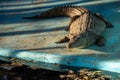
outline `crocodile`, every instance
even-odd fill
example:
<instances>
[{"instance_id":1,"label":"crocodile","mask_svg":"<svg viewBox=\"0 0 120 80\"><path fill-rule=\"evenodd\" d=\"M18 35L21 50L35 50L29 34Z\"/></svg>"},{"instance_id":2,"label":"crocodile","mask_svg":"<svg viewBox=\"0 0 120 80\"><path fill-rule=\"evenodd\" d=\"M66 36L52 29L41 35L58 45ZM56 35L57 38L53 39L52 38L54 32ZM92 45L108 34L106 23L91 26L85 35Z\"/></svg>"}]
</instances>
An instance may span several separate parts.
<instances>
[{"instance_id":1,"label":"crocodile","mask_svg":"<svg viewBox=\"0 0 120 80\"><path fill-rule=\"evenodd\" d=\"M69 34L57 41L56 42L56 43L60 43L69 42L66 44L66 48L84 48L89 46L95 43L97 46L101 46L100 47L105 45L105 41L106 41L103 35L103 33L106 29L107 28L112 28L113 26L110 22L105 19L102 15L98 13L94 13L86 8L85 7L77 6L60 6L62 7L58 7L50 9L44 12L39 15L37 15L29 17L23 17L23 19L33 19L48 18L57 17L66 16L71 18L71 20L67 29L68 32L69 30Z\"/></svg>"}]
</instances>

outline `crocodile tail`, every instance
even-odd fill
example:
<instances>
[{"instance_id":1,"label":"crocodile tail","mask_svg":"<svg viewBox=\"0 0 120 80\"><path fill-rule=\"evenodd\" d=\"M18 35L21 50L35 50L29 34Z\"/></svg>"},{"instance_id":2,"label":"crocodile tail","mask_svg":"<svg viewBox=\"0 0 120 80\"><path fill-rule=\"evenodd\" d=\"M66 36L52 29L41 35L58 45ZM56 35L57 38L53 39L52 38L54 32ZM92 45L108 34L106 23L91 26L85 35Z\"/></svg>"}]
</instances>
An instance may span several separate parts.
<instances>
[{"instance_id":1,"label":"crocodile tail","mask_svg":"<svg viewBox=\"0 0 120 80\"><path fill-rule=\"evenodd\" d=\"M72 12L74 8L69 6L65 6L61 7L57 7L46 11L40 14L42 15L39 16L44 17L57 17L66 16L71 17L71 10Z\"/></svg>"},{"instance_id":2,"label":"crocodile tail","mask_svg":"<svg viewBox=\"0 0 120 80\"><path fill-rule=\"evenodd\" d=\"M85 8L78 6L62 6L64 7L59 7L50 9L44 12L39 15L37 15L30 17L23 17L23 19L36 19L45 18L58 17L65 16L69 17L73 17L77 15L79 15L85 12L87 10Z\"/></svg>"}]
</instances>

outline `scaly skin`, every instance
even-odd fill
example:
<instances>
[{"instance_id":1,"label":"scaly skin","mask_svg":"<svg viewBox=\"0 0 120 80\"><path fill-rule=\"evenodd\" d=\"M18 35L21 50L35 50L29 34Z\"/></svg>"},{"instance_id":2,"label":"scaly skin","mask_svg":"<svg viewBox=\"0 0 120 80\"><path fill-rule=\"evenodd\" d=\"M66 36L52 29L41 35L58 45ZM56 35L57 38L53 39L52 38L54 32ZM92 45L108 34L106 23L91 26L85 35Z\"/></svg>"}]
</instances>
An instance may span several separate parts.
<instances>
[{"instance_id":1,"label":"scaly skin","mask_svg":"<svg viewBox=\"0 0 120 80\"><path fill-rule=\"evenodd\" d=\"M64 7L60 7L51 9L44 12L40 15L29 17L22 17L25 19L36 19L52 17L65 16L67 16L71 18L71 19L68 30L69 31L69 35L68 35L61 39L56 42L56 43L60 43L64 42L69 41L66 45L66 48L71 48L75 47L84 48L91 45L91 44L95 43L99 46L103 46L105 41L104 36L103 38L102 34L107 27L111 27L112 26L109 22L104 19L102 15L93 13L85 8L78 6L66 6Z\"/></svg>"},{"instance_id":2,"label":"scaly skin","mask_svg":"<svg viewBox=\"0 0 120 80\"><path fill-rule=\"evenodd\" d=\"M34 16L30 17L21 17L24 19L34 19L47 18L58 17L63 16L67 16L72 18L73 17L78 15L79 16L85 13L85 12L89 12L88 11L86 8L78 6L61 6L63 7L58 7L50 9L44 12L39 15Z\"/></svg>"},{"instance_id":3,"label":"scaly skin","mask_svg":"<svg viewBox=\"0 0 120 80\"><path fill-rule=\"evenodd\" d=\"M94 15L94 14L90 12L86 12L88 13L84 13L81 17L79 17L71 23L70 27L70 31L68 37L67 35L68 39L70 39L69 43L66 45L67 48L72 47L76 47L83 48L89 46L95 42L99 38L98 36L102 35L102 34L106 28L106 25L104 21L100 19L95 16Z\"/></svg>"}]
</instances>

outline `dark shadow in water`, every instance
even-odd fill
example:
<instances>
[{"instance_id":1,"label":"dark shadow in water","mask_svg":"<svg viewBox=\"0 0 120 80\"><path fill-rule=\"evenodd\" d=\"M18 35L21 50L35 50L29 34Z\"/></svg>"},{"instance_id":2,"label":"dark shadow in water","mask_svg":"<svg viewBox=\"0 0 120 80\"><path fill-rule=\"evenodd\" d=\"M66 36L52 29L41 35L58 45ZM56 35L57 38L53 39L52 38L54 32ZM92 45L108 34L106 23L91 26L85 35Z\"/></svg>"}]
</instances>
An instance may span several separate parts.
<instances>
[{"instance_id":1,"label":"dark shadow in water","mask_svg":"<svg viewBox=\"0 0 120 80\"><path fill-rule=\"evenodd\" d=\"M30 34L40 33L51 32L56 31L65 30L65 27L57 27L55 28L47 29L33 30L19 31L13 32L15 31L11 32L6 32L0 33L0 37L13 36L21 35Z\"/></svg>"},{"instance_id":2,"label":"dark shadow in water","mask_svg":"<svg viewBox=\"0 0 120 80\"><path fill-rule=\"evenodd\" d=\"M8 4L0 5L0 7L5 7L3 6L12 7L24 6L33 5L40 5L44 3L51 3L60 2L64 2L64 0L59 1L57 0L52 0L48 1L36 1L38 2L34 1L32 3L32 1L28 3L24 2L26 3L20 4ZM3 2L7 2L4 0L3 0ZM84 0L85 1L80 1L82 2L86 1ZM7 1L10 2L12 1ZM23 1L24 0L22 0L22 1ZM0 0L0 2L1 2L1 1ZM14 2L14 1L13 0L13 2Z\"/></svg>"},{"instance_id":3,"label":"dark shadow in water","mask_svg":"<svg viewBox=\"0 0 120 80\"><path fill-rule=\"evenodd\" d=\"M69 3L61 4L57 5L59 4L56 5L56 4L48 6L47 5L42 7L29 8L25 9L20 9L6 10L1 10L0 13L1 11L0 18L0 24L6 24L21 23L32 22L33 21L34 23L34 20L26 20L22 19L22 17L27 16L32 16L37 14L37 15L41 13L43 10L44 9L51 8L56 6L71 5L80 4L85 2L78 1L77 2ZM110 10L112 11L110 12L109 13L109 14L111 14L114 12L111 10L111 7L108 6L112 5L113 7L114 8L117 4L119 7L120 3L118 2L109 2L111 3L107 2L109 3L98 4L86 5L84 6L86 7L92 11L95 12L99 12L104 14L102 15L106 14L104 15L108 14L108 13L105 13L104 12L103 8L104 9L111 11ZM29 12L27 11L32 11L33 10L42 10L40 11L33 12ZM28 12L26 13L21 13L25 11L26 11ZM117 12L116 14L118 14Z\"/></svg>"},{"instance_id":4,"label":"dark shadow in water","mask_svg":"<svg viewBox=\"0 0 120 80\"><path fill-rule=\"evenodd\" d=\"M38 48L26 49L21 49L19 50L28 51L34 51L47 50L53 50L57 49L55 50L60 49L65 49L65 46L59 46L57 47L50 47ZM56 43L55 42L55 44L56 44Z\"/></svg>"},{"instance_id":5,"label":"dark shadow in water","mask_svg":"<svg viewBox=\"0 0 120 80\"><path fill-rule=\"evenodd\" d=\"M7 10L3 10L0 12L7 13L12 12L16 12L29 11L42 9L49 8L51 8L59 6L69 5L73 5L79 3L81 3L81 1L77 1L75 2L63 3L59 4L49 5L37 7L31 8L26 8L28 9L24 8L26 9L22 8L24 9L17 9Z\"/></svg>"}]
</instances>

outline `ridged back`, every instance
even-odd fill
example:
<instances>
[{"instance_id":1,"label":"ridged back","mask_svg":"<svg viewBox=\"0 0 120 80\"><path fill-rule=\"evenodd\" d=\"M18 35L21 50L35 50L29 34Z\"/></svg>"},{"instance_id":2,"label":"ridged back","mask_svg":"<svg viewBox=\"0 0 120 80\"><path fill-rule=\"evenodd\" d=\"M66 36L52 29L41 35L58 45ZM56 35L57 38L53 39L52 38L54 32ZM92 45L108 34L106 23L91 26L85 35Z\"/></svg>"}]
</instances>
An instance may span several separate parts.
<instances>
[{"instance_id":1,"label":"ridged back","mask_svg":"<svg viewBox=\"0 0 120 80\"><path fill-rule=\"evenodd\" d=\"M87 12L89 11L85 8L78 6L65 6L61 7L58 7L50 9L42 13L41 12L41 17L55 17L64 16L73 17L77 15L80 15L86 12Z\"/></svg>"}]
</instances>

